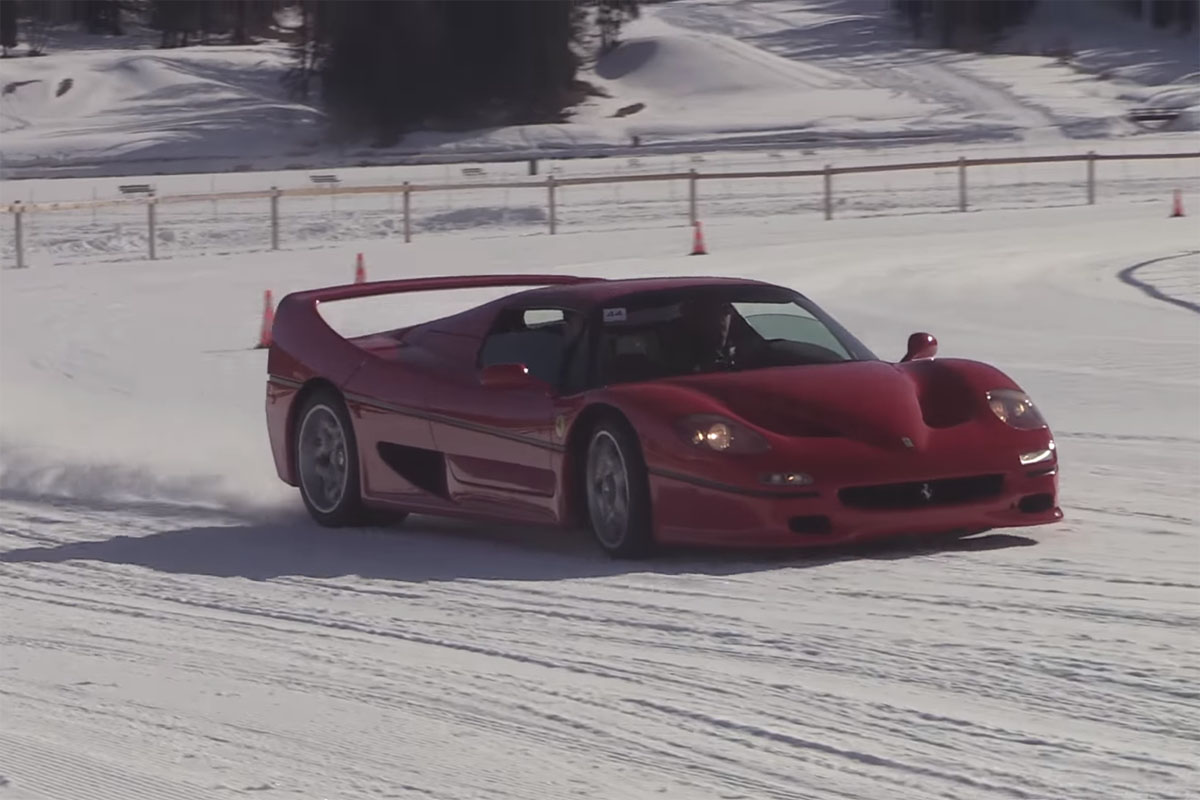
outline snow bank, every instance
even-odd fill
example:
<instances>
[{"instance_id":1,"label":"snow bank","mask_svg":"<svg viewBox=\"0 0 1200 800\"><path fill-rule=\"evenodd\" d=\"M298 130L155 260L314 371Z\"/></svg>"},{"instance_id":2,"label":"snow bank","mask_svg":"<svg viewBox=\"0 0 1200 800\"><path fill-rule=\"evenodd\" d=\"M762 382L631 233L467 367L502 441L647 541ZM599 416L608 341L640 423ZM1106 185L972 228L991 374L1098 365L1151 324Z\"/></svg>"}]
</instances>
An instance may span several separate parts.
<instances>
[{"instance_id":1,"label":"snow bank","mask_svg":"<svg viewBox=\"0 0 1200 800\"><path fill-rule=\"evenodd\" d=\"M4 134L0 149L7 167L29 163L62 161L159 160L185 163L216 157L249 162L257 158L281 155L298 148L310 148L319 139L322 114L314 108L286 100L280 79L286 70L286 49L278 44L253 47L210 47L169 50L107 50L67 51L36 58L12 59L0 63L0 133Z\"/></svg>"}]
</instances>

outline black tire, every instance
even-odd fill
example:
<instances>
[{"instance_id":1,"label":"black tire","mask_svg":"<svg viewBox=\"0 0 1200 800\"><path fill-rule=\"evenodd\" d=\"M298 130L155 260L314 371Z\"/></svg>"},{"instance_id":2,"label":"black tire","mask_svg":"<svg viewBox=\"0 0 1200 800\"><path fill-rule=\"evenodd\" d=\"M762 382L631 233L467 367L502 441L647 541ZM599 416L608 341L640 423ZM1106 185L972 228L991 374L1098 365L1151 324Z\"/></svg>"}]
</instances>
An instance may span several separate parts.
<instances>
[{"instance_id":1,"label":"black tire","mask_svg":"<svg viewBox=\"0 0 1200 800\"><path fill-rule=\"evenodd\" d=\"M298 483L303 501L312 518L326 527L341 527L363 525L371 520L362 500L357 444L353 426L343 399L335 390L322 388L308 394L298 412L293 433L293 443Z\"/></svg>"},{"instance_id":2,"label":"black tire","mask_svg":"<svg viewBox=\"0 0 1200 800\"><path fill-rule=\"evenodd\" d=\"M603 419L596 424L588 434L582 459L584 512L590 528L598 544L612 557L632 559L650 555L654 549L653 531L647 470L636 434L621 419ZM618 472L624 476L623 481L609 472ZM618 511L623 498L624 513Z\"/></svg>"}]
</instances>

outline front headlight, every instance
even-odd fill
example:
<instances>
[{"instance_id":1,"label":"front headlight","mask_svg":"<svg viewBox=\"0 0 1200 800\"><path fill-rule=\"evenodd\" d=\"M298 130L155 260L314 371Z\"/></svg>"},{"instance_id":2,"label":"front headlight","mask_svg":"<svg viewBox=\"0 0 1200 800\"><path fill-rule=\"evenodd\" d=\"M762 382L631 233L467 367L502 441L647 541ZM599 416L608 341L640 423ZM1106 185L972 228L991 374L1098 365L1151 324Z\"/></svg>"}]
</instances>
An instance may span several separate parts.
<instances>
[{"instance_id":1,"label":"front headlight","mask_svg":"<svg viewBox=\"0 0 1200 800\"><path fill-rule=\"evenodd\" d=\"M1027 466L1052 460L1055 456L1056 446L1054 441L1050 440L1046 448L1041 449L1019 454L1019 461L1022 466Z\"/></svg>"},{"instance_id":2,"label":"front headlight","mask_svg":"<svg viewBox=\"0 0 1200 800\"><path fill-rule=\"evenodd\" d=\"M697 447L705 447L718 452L741 453L758 453L770 449L769 443L761 435L745 426L718 415L694 415L681 419L677 427L682 437L690 444Z\"/></svg>"},{"instance_id":3,"label":"front headlight","mask_svg":"<svg viewBox=\"0 0 1200 800\"><path fill-rule=\"evenodd\" d=\"M1016 429L1029 430L1048 427L1046 422L1027 394L1018 390L1006 389L996 389L986 393L988 404L998 419Z\"/></svg>"}]
</instances>

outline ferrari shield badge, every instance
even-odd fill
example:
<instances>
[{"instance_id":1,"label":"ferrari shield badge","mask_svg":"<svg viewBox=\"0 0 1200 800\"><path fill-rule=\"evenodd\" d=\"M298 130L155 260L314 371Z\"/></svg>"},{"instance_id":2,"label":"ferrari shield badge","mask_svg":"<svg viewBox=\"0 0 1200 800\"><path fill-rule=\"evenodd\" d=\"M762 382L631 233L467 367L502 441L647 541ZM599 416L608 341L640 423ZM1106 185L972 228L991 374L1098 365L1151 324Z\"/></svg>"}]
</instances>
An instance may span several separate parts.
<instances>
[{"instance_id":1,"label":"ferrari shield badge","mask_svg":"<svg viewBox=\"0 0 1200 800\"><path fill-rule=\"evenodd\" d=\"M555 436L561 440L565 435L566 429L566 421L565 416L560 414L556 417L554 425Z\"/></svg>"}]
</instances>

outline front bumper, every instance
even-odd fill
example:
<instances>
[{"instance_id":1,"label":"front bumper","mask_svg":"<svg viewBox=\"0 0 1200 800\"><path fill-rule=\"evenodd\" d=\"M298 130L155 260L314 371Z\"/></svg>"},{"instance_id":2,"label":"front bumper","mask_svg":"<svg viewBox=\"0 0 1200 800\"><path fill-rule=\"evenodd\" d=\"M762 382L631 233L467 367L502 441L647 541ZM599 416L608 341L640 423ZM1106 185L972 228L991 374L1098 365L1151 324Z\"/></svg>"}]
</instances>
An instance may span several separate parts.
<instances>
[{"instance_id":1,"label":"front bumper","mask_svg":"<svg viewBox=\"0 0 1200 800\"><path fill-rule=\"evenodd\" d=\"M880 508L840 490L848 487L813 486L809 492L793 491L788 496L696 481L685 476L652 472L650 480L657 541L667 544L694 544L745 547L793 547L838 546L896 538L1049 524L1063 519L1058 503L1057 463L985 473L989 480L976 482L976 490L951 492L926 498L921 491L927 481L935 487L950 486L971 472L941 477L946 483L917 475L879 480L856 480L855 486L881 484L893 488L898 480L904 486L878 494Z\"/></svg>"}]
</instances>

